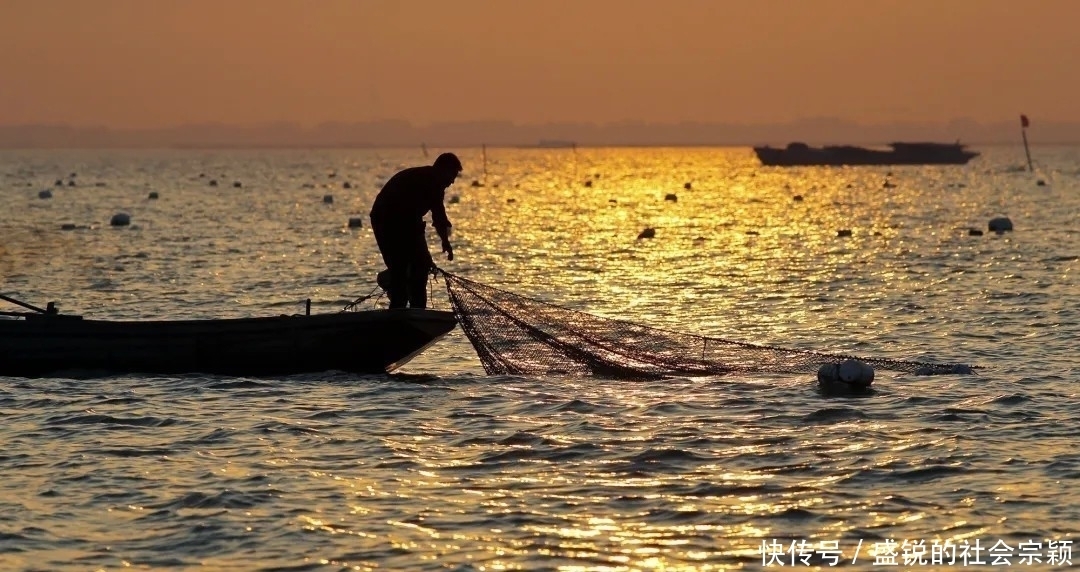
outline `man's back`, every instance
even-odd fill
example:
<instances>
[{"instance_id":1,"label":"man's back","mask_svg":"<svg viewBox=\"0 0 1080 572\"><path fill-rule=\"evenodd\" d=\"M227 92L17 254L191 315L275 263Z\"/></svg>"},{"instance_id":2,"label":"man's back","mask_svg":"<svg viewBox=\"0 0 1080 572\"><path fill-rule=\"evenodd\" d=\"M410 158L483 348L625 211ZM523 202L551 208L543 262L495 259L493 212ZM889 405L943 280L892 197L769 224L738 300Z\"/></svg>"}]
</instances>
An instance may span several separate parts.
<instances>
[{"instance_id":1,"label":"man's back","mask_svg":"<svg viewBox=\"0 0 1080 572\"><path fill-rule=\"evenodd\" d=\"M375 199L370 215L373 220L381 220L389 222L420 222L428 211L442 210L444 187L440 185L436 171L430 166L420 166L405 169L392 176L383 187Z\"/></svg>"}]
</instances>

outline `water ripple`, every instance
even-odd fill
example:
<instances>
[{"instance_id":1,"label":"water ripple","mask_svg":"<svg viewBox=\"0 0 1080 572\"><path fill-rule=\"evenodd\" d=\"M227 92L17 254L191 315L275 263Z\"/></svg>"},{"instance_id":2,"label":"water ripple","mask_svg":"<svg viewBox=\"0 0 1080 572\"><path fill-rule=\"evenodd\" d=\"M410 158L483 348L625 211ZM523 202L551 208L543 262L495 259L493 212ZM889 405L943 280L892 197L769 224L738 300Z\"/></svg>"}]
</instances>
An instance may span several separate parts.
<instances>
[{"instance_id":1,"label":"water ripple","mask_svg":"<svg viewBox=\"0 0 1080 572\"><path fill-rule=\"evenodd\" d=\"M1060 494L1080 473L1076 341L1080 334L1074 279L1080 232L1074 232L1080 185L1061 174L1080 171L1075 148L1045 149L1045 165L1060 172L1054 187L1032 191L1025 174L1011 170L1017 149L987 148L978 168L891 168L895 189L882 190L883 169L762 169L747 149L636 149L488 150L489 186L452 189L457 258L448 269L545 301L664 327L751 342L906 359L984 364L976 376L919 376L878 371L873 394L857 398L821 394L812 375L738 375L640 382L486 375L467 340L456 331L395 375L361 376L332 372L274 378L121 375L94 380L0 378L0 570L190 569L223 570L694 570L760 568L763 540L839 541L849 561L855 545L893 540L1008 541L1074 540L1080 510ZM365 213L379 182L416 159L417 150L283 151L7 152L0 155L8 217L0 220L0 290L34 302L56 300L63 311L115 319L219 317L300 313L305 299L330 312L371 289L381 261L368 229L347 229L347 217ZM1019 223L1012 235L973 237L966 233L1006 208ZM46 206L35 190L70 172L108 185L57 189ZM107 219L118 208L131 209L135 228L109 229ZM210 188L208 178L244 181L241 189ZM460 150L473 178L480 150ZM335 184L333 209L320 203L328 184ZM657 229L654 240L635 239L644 225ZM145 201L149 185L162 199Z\"/></svg>"}]
</instances>

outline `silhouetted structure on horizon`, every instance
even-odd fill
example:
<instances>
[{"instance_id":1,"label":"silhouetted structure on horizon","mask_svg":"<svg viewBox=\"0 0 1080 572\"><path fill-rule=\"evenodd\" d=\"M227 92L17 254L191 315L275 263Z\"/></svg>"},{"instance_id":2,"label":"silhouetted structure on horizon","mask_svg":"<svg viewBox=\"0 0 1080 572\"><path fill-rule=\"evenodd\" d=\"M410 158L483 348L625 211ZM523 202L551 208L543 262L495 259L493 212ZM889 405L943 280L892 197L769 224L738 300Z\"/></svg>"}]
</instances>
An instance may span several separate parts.
<instances>
[{"instance_id":1,"label":"silhouetted structure on horizon","mask_svg":"<svg viewBox=\"0 0 1080 572\"><path fill-rule=\"evenodd\" d=\"M890 150L868 148L849 145L816 147L811 147L803 143L794 142L781 149L767 146L756 146L754 150L762 164L768 166L830 166L853 165L961 165L978 156L978 152L967 150L965 146L959 143L909 142L897 142L889 144Z\"/></svg>"}]
</instances>

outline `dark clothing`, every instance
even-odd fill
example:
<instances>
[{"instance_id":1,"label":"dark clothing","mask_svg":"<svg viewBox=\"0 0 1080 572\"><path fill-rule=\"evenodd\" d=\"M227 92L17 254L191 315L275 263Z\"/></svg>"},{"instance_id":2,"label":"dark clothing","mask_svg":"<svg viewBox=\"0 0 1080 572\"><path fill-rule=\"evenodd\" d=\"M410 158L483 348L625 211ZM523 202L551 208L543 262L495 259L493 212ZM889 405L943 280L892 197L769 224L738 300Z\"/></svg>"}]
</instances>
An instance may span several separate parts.
<instances>
[{"instance_id":1,"label":"dark clothing","mask_svg":"<svg viewBox=\"0 0 1080 572\"><path fill-rule=\"evenodd\" d=\"M423 222L418 228L380 222L373 218L372 226L376 241L389 273L389 282L387 290L390 308L402 308L406 307L421 308L426 307L427 297L427 277L433 265L433 261L427 246Z\"/></svg>"},{"instance_id":2,"label":"dark clothing","mask_svg":"<svg viewBox=\"0 0 1080 572\"><path fill-rule=\"evenodd\" d=\"M446 240L452 225L447 217L443 203L447 181L433 166L407 168L394 175L383 187L375 199L370 215L375 238L390 275L388 294L390 308L425 308L427 300L427 277L434 264L426 242L424 216L430 211L433 224L440 237Z\"/></svg>"},{"instance_id":3,"label":"dark clothing","mask_svg":"<svg viewBox=\"0 0 1080 572\"><path fill-rule=\"evenodd\" d=\"M431 166L421 166L402 170L389 179L375 199L370 215L373 221L377 220L405 224L413 222L423 230L421 224L426 213L431 212L433 225L437 230L451 228L451 224L447 217L443 203L446 185L437 170Z\"/></svg>"}]
</instances>

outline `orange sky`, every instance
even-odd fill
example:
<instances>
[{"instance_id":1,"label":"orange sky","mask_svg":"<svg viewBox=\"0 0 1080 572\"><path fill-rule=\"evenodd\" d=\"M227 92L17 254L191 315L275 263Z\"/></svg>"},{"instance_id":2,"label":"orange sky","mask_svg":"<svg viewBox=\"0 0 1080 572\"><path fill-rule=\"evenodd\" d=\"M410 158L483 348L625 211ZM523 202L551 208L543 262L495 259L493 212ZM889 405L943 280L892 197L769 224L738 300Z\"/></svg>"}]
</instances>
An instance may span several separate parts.
<instances>
[{"instance_id":1,"label":"orange sky","mask_svg":"<svg viewBox=\"0 0 1080 572\"><path fill-rule=\"evenodd\" d=\"M771 122L810 116L831 116L873 123L900 120L941 121L963 116L982 121L1013 120L1020 111L1040 120L1080 120L1080 77L1073 62L1080 61L1080 0L0 0L0 124L50 122L119 127L165 126L191 122L249 123L280 120L304 123L400 118L420 124L448 120L501 119L530 123L558 120L608 122L625 120Z\"/></svg>"}]
</instances>

